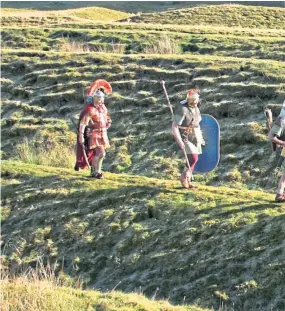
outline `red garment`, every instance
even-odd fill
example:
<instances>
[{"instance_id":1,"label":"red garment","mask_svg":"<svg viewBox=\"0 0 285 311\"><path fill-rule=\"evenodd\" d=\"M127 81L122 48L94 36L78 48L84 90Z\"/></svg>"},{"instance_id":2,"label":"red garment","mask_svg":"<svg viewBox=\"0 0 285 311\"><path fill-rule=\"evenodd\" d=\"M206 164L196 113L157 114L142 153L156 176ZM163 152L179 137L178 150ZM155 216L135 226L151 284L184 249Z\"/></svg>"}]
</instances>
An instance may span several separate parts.
<instances>
[{"instance_id":1,"label":"red garment","mask_svg":"<svg viewBox=\"0 0 285 311\"><path fill-rule=\"evenodd\" d=\"M92 157L96 155L96 149L98 153L98 151L109 147L109 142L106 129L111 125L111 120L108 114L108 111L105 105L103 104L95 108L93 104L89 104L84 107L80 114L78 125L78 130L80 127L80 123L87 121L83 119L87 117L89 121L87 126L88 132L88 144L85 143L86 156L88 160L90 167L91 165ZM75 170L84 169L88 166L85 160L83 149L84 147L79 142L79 134L77 135L76 152L76 159Z\"/></svg>"}]
</instances>

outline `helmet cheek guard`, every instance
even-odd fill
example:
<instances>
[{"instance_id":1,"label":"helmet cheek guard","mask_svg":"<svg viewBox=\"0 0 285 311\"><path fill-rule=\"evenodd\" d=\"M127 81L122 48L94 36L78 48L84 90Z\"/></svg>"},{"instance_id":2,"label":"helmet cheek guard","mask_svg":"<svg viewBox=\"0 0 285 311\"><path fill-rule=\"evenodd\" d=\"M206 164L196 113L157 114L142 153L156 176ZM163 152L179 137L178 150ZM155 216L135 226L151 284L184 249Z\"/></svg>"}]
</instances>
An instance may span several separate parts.
<instances>
[{"instance_id":1,"label":"helmet cheek guard","mask_svg":"<svg viewBox=\"0 0 285 311\"><path fill-rule=\"evenodd\" d=\"M89 104L93 103L93 97L92 96L88 96L87 99L87 103Z\"/></svg>"}]
</instances>

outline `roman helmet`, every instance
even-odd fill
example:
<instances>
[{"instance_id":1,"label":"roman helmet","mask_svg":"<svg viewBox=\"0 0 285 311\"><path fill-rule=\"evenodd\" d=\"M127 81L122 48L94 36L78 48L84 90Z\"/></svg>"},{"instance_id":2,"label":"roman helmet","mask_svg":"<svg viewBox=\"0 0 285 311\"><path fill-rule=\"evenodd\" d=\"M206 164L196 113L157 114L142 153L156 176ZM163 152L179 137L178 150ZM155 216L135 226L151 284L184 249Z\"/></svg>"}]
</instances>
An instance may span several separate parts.
<instances>
[{"instance_id":1,"label":"roman helmet","mask_svg":"<svg viewBox=\"0 0 285 311\"><path fill-rule=\"evenodd\" d=\"M98 79L90 85L90 86L87 93L87 103L93 103L93 99L97 97L101 97L102 101L103 101L106 94L111 94L112 92L112 88L110 84L106 81L102 79Z\"/></svg>"},{"instance_id":2,"label":"roman helmet","mask_svg":"<svg viewBox=\"0 0 285 311\"><path fill-rule=\"evenodd\" d=\"M184 105L190 102L191 103L195 101L195 100L199 100L199 90L197 89L191 89L187 91L187 94L186 99L180 102L183 106Z\"/></svg>"},{"instance_id":3,"label":"roman helmet","mask_svg":"<svg viewBox=\"0 0 285 311\"><path fill-rule=\"evenodd\" d=\"M190 89L192 90L188 90L187 93L187 99L188 103L190 100L190 103L195 101L198 100L199 100L199 90L197 89Z\"/></svg>"}]
</instances>

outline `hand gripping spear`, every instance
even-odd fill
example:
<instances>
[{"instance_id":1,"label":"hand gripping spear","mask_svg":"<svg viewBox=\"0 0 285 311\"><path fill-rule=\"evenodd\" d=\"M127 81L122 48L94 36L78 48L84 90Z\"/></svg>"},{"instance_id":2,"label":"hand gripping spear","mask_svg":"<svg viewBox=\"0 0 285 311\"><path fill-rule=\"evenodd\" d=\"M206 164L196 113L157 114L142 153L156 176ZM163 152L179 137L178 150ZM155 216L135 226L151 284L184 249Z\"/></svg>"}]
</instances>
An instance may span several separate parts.
<instances>
[{"instance_id":1,"label":"hand gripping spear","mask_svg":"<svg viewBox=\"0 0 285 311\"><path fill-rule=\"evenodd\" d=\"M172 115L172 122L174 119L174 115L173 111L169 98L167 91L165 87L165 81L163 80L161 81L164 92L168 103L168 105ZM189 169L192 174L191 169L188 158L186 153L185 148L182 148L186 162Z\"/></svg>"}]
</instances>

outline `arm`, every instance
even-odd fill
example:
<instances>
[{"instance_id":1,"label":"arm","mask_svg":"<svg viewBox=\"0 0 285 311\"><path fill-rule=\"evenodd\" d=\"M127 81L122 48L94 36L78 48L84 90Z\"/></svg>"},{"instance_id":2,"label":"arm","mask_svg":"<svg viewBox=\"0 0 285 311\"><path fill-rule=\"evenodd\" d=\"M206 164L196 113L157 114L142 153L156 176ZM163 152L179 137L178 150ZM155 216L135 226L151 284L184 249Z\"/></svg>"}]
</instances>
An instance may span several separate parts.
<instances>
[{"instance_id":1,"label":"arm","mask_svg":"<svg viewBox=\"0 0 285 311\"><path fill-rule=\"evenodd\" d=\"M276 136L276 134L275 134L270 131L268 137L269 140L278 145L285 147L285 142L281 140L279 140Z\"/></svg>"},{"instance_id":2,"label":"arm","mask_svg":"<svg viewBox=\"0 0 285 311\"><path fill-rule=\"evenodd\" d=\"M182 139L178 126L182 124L185 118L185 114L182 107L182 114L173 115L172 124L172 132L174 136L175 139L179 145L182 150L185 148L185 145Z\"/></svg>"},{"instance_id":3,"label":"arm","mask_svg":"<svg viewBox=\"0 0 285 311\"><path fill-rule=\"evenodd\" d=\"M270 130L273 124L273 118L271 109L270 109L266 107L264 110L264 112L267 122L267 128Z\"/></svg>"},{"instance_id":4,"label":"arm","mask_svg":"<svg viewBox=\"0 0 285 311\"><path fill-rule=\"evenodd\" d=\"M269 132L268 137L268 139L272 142L277 145L283 146L283 147L285 146L285 142L277 138L281 136L283 131L283 127L279 124L274 123L272 127Z\"/></svg>"}]
</instances>

